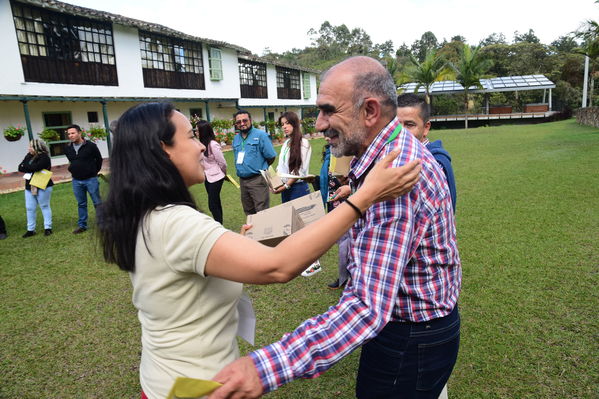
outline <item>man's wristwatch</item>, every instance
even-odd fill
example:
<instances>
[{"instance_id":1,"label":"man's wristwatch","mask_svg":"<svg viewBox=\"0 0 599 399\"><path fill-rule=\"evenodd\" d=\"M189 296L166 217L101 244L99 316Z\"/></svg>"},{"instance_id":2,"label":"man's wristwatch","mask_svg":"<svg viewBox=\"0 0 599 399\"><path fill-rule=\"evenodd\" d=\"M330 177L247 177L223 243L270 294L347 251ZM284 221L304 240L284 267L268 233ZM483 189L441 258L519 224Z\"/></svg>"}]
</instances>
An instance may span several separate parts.
<instances>
[{"instance_id":1,"label":"man's wristwatch","mask_svg":"<svg viewBox=\"0 0 599 399\"><path fill-rule=\"evenodd\" d=\"M284 185L285 189L289 189L291 187L286 183L284 183Z\"/></svg>"}]
</instances>

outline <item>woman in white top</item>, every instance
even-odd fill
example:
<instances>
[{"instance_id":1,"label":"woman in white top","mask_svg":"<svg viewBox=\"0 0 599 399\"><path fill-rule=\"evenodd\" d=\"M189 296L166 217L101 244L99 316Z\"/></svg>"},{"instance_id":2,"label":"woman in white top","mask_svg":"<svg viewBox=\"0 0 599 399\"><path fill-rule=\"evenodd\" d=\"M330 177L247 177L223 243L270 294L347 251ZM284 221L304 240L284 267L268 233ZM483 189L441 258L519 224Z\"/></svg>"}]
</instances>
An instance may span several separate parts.
<instances>
[{"instance_id":1,"label":"woman in white top","mask_svg":"<svg viewBox=\"0 0 599 399\"><path fill-rule=\"evenodd\" d=\"M307 139L302 137L299 118L295 112L284 112L279 118L279 123L287 139L282 146L278 161L277 171L279 175L286 174L304 176L308 174L311 155L311 147ZM309 187L307 183L301 179L289 178L281 178L285 185L273 191L276 193L281 193L281 199L283 203L296 199L309 194Z\"/></svg>"},{"instance_id":2,"label":"woman in white top","mask_svg":"<svg viewBox=\"0 0 599 399\"><path fill-rule=\"evenodd\" d=\"M226 175L227 167L226 161L222 153L221 146L216 140L214 132L209 122L204 120L200 120L197 125L197 131L200 141L206 148L202 162L206 178L204 183L208 197L208 207L214 219L223 225L223 213L220 194L224 180Z\"/></svg>"},{"instance_id":3,"label":"woman in white top","mask_svg":"<svg viewBox=\"0 0 599 399\"><path fill-rule=\"evenodd\" d=\"M275 247L268 247L241 235L227 230L222 225L198 210L187 187L204 182L205 176L202 161L205 148L196 137L187 118L168 103L144 103L130 108L118 120L111 156L111 176L108 196L101 206L102 217L98 226L105 260L129 272L133 288L132 298L141 326L142 351L140 369L142 396L152 399L166 397L177 376L210 379L224 366L239 356L236 338L238 323L237 305L242 291L242 283L261 284L288 282L330 248L342 234L356 222L359 211L363 212L374 202L394 198L408 191L417 180L419 169L416 162L400 168L387 168L397 151L373 168L358 191L350 197L351 204L344 203L321 219L293 234Z\"/></svg>"}]
</instances>

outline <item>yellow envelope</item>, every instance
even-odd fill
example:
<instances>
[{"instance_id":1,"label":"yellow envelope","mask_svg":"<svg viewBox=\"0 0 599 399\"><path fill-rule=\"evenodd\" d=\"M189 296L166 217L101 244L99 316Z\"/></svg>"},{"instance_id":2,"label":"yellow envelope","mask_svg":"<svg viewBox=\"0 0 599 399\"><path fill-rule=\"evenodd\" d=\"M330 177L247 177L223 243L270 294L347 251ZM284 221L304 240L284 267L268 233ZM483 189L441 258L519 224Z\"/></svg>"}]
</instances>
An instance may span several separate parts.
<instances>
[{"instance_id":1,"label":"yellow envelope","mask_svg":"<svg viewBox=\"0 0 599 399\"><path fill-rule=\"evenodd\" d=\"M53 173L49 170L43 169L43 170L35 172L32 177L29 184L44 190L47 186L51 178Z\"/></svg>"},{"instance_id":2,"label":"yellow envelope","mask_svg":"<svg viewBox=\"0 0 599 399\"><path fill-rule=\"evenodd\" d=\"M228 181L233 184L236 188L240 189L240 186L238 182L229 174L227 174L225 178Z\"/></svg>"},{"instance_id":3,"label":"yellow envelope","mask_svg":"<svg viewBox=\"0 0 599 399\"><path fill-rule=\"evenodd\" d=\"M177 377L175 382L166 399L195 399L209 394L222 385L221 383L209 380L205 380L183 377Z\"/></svg>"}]
</instances>

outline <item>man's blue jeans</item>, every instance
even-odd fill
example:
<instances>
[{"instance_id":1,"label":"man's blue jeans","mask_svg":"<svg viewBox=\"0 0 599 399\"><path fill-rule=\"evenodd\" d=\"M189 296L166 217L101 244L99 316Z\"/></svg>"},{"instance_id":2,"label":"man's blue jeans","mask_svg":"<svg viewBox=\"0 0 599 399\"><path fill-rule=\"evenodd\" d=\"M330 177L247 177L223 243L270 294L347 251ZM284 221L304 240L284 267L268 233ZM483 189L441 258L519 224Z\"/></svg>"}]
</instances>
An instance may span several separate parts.
<instances>
[{"instance_id":1,"label":"man's blue jeans","mask_svg":"<svg viewBox=\"0 0 599 399\"><path fill-rule=\"evenodd\" d=\"M362 347L355 395L360 399L414 398L423 399L437 399L450 376L456 361L459 347L460 327L459 313L456 305L452 313L444 317L421 323L412 323L390 322L377 336Z\"/></svg>"},{"instance_id":2,"label":"man's blue jeans","mask_svg":"<svg viewBox=\"0 0 599 399\"><path fill-rule=\"evenodd\" d=\"M78 204L78 225L80 228L87 229L88 210L87 207L87 193L89 193L95 208L101 203L98 178L96 176L88 179L82 180L73 179L72 182L73 191Z\"/></svg>"}]
</instances>

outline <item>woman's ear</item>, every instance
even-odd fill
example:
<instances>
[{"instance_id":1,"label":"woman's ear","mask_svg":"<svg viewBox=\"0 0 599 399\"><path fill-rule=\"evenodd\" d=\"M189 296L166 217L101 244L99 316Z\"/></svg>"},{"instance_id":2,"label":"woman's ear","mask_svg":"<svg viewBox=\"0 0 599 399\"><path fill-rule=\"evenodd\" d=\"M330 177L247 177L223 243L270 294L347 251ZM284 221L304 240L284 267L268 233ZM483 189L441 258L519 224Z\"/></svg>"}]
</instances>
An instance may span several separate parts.
<instances>
[{"instance_id":1,"label":"woman's ear","mask_svg":"<svg viewBox=\"0 0 599 399\"><path fill-rule=\"evenodd\" d=\"M163 150L167 155L170 159L170 155L169 146L167 146L162 140L160 143Z\"/></svg>"}]
</instances>

